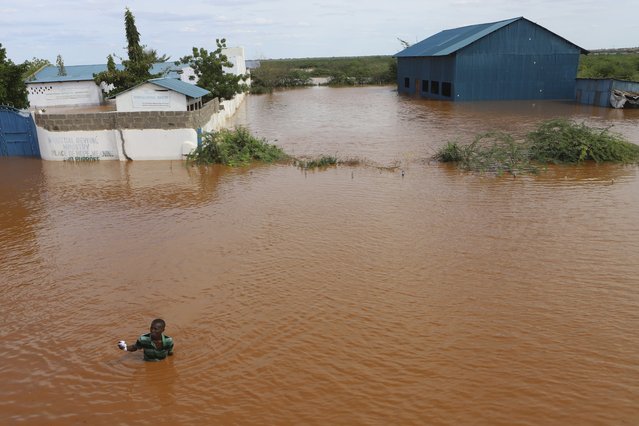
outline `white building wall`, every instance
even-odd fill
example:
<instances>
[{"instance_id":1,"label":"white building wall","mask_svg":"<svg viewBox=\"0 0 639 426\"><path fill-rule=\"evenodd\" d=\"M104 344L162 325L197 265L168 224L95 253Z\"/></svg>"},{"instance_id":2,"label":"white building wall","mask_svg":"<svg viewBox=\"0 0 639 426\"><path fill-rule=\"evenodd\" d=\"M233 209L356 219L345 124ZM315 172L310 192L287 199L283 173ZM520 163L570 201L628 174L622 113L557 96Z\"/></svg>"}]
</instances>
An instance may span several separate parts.
<instances>
[{"instance_id":1,"label":"white building wall","mask_svg":"<svg viewBox=\"0 0 639 426\"><path fill-rule=\"evenodd\" d=\"M233 67L224 69L226 73L232 73L236 75L246 74L246 69L244 51L244 47L235 47L231 48L222 49L222 53L228 57L229 61L233 63Z\"/></svg>"},{"instance_id":2,"label":"white building wall","mask_svg":"<svg viewBox=\"0 0 639 426\"><path fill-rule=\"evenodd\" d=\"M116 108L118 112L151 111L187 111L187 100L185 95L171 90L165 89L150 83L145 84L120 94L116 96Z\"/></svg>"},{"instance_id":3,"label":"white building wall","mask_svg":"<svg viewBox=\"0 0 639 426\"><path fill-rule=\"evenodd\" d=\"M41 127L37 127L38 140L42 159L54 161L89 161L118 160L122 161L133 160L181 160L197 146L197 132L193 129L175 129L171 130L151 129L140 130L136 129L80 131L49 131ZM224 109L213 115L209 121L201 130L205 131L216 131L228 125L228 121L234 114L246 95L238 94L231 100L223 101Z\"/></svg>"},{"instance_id":4,"label":"white building wall","mask_svg":"<svg viewBox=\"0 0 639 426\"><path fill-rule=\"evenodd\" d=\"M225 100L220 103L220 107L224 107L218 113L213 115L209 121L203 126L202 130L207 132L216 131L227 126L228 121L235 113L246 96L245 92L240 94L236 94L234 98L230 100Z\"/></svg>"},{"instance_id":5,"label":"white building wall","mask_svg":"<svg viewBox=\"0 0 639 426\"><path fill-rule=\"evenodd\" d=\"M192 129L179 129L171 130L149 129L140 130L136 129L122 130L120 140L122 140L124 149L127 157L133 160L175 160L184 159L184 155L192 151L197 145L197 132ZM189 147L184 153L184 145Z\"/></svg>"},{"instance_id":6,"label":"white building wall","mask_svg":"<svg viewBox=\"0 0 639 426\"><path fill-rule=\"evenodd\" d=\"M100 105L103 100L101 89L92 81L68 81L66 82L34 83L27 83L28 99L30 103L30 107L34 109L40 109L49 107L72 106L87 106Z\"/></svg>"}]
</instances>

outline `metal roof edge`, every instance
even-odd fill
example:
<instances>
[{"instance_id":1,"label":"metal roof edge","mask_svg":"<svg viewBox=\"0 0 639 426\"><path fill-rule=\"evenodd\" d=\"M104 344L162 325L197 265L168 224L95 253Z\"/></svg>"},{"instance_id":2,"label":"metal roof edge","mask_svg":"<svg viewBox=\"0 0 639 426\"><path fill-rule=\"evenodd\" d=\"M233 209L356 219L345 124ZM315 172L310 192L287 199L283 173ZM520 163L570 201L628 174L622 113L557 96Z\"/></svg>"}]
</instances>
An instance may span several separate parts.
<instances>
[{"instance_id":1,"label":"metal roof edge","mask_svg":"<svg viewBox=\"0 0 639 426\"><path fill-rule=\"evenodd\" d=\"M494 32L524 18L522 17L517 17L510 19L488 23L488 26L482 30L462 41L453 45L448 48L443 50L434 56L443 56L454 53L476 42Z\"/></svg>"},{"instance_id":2,"label":"metal roof edge","mask_svg":"<svg viewBox=\"0 0 639 426\"><path fill-rule=\"evenodd\" d=\"M166 89L172 90L179 93L183 94L186 96L190 96L184 93L183 93L171 88L157 84L157 81L162 80L176 80L186 84L190 85L190 83L185 83L180 80L169 77L162 77L160 78L150 79L146 81L140 83L114 95L108 96L107 99L113 99L118 96L133 90L143 85L148 83ZM194 86L208 93L212 93L206 89L202 88L198 86Z\"/></svg>"},{"instance_id":3,"label":"metal roof edge","mask_svg":"<svg viewBox=\"0 0 639 426\"><path fill-rule=\"evenodd\" d=\"M489 25L475 34L433 54L429 55L421 55L417 54L404 56L400 54L416 45L413 45L391 56L394 58L414 58L426 56L447 56L457 52L462 49L474 43L492 33L500 29L510 25L520 20L524 20L546 31L572 45L579 49L581 54L587 54L591 52L579 46L563 37L532 21L522 16L484 24L473 24L476 25ZM472 24L465 26L443 30L419 42L420 43L438 35L446 31L454 31L473 26Z\"/></svg>"},{"instance_id":4,"label":"metal roof edge","mask_svg":"<svg viewBox=\"0 0 639 426\"><path fill-rule=\"evenodd\" d=\"M147 80L147 82L151 83L156 85L185 95L193 98L195 96L192 96L179 90L179 87L171 87L176 84L192 90L198 91L198 90L202 92L202 95L196 97L201 97L212 92L197 85L188 83L183 81L179 79L168 77L161 77ZM164 81L171 81L175 84L173 85L163 85L160 83Z\"/></svg>"}]
</instances>

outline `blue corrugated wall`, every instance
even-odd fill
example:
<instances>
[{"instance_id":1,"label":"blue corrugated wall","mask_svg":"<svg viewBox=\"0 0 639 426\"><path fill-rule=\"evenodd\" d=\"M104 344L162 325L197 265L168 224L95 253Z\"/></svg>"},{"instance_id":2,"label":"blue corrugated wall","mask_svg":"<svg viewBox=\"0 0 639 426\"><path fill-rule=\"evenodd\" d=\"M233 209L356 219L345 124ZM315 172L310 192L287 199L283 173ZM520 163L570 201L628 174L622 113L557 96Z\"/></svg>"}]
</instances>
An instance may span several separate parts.
<instances>
[{"instance_id":1,"label":"blue corrugated wall","mask_svg":"<svg viewBox=\"0 0 639 426\"><path fill-rule=\"evenodd\" d=\"M416 58L399 58L398 63L398 76L404 76L404 78L400 77L398 83L400 92L404 93L417 94L421 96L439 99L450 99L441 95L441 86L438 94L431 93L430 83L433 81L442 82L452 82L450 76L455 75L455 66L454 55L443 57L434 57L426 59ZM407 88L405 83L409 83ZM408 80L404 79L408 76Z\"/></svg>"},{"instance_id":2,"label":"blue corrugated wall","mask_svg":"<svg viewBox=\"0 0 639 426\"><path fill-rule=\"evenodd\" d=\"M580 52L579 48L547 30L526 20L519 20L482 38L451 55L444 57L398 58L398 88L401 93L410 93L432 98L470 101L475 100L554 99L574 99L576 76ZM430 92L424 92L414 83L418 81L437 81L440 86L439 94L435 95ZM441 82L449 82L452 88L450 98L441 94ZM406 76L410 80L409 88L405 87Z\"/></svg>"},{"instance_id":3,"label":"blue corrugated wall","mask_svg":"<svg viewBox=\"0 0 639 426\"><path fill-rule=\"evenodd\" d=\"M579 103L604 107L610 107L610 95L615 90L639 93L639 82L626 81L611 79L577 79L576 86L576 99Z\"/></svg>"}]
</instances>

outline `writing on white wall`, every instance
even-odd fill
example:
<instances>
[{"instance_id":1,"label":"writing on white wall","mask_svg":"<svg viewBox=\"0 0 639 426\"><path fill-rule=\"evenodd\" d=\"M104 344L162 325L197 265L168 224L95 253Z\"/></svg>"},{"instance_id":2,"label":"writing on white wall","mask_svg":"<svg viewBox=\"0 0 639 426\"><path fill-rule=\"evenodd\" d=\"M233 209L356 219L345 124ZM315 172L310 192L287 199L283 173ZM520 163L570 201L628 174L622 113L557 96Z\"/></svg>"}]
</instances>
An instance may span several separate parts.
<instances>
[{"instance_id":1,"label":"writing on white wall","mask_svg":"<svg viewBox=\"0 0 639 426\"><path fill-rule=\"evenodd\" d=\"M104 143L101 143L96 136L66 136L49 134L48 138L48 142L50 149L51 156L55 158L74 161L85 161L98 160L102 158L115 158L117 154L110 148L105 148Z\"/></svg>"}]
</instances>

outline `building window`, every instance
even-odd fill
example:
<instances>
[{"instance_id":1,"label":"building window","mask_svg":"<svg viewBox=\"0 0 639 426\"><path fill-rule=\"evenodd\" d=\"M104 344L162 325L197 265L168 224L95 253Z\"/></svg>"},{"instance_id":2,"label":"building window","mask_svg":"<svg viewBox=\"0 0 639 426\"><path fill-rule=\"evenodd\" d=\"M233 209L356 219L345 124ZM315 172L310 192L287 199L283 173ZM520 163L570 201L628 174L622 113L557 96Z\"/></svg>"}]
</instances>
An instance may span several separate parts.
<instances>
[{"instance_id":1,"label":"building window","mask_svg":"<svg viewBox=\"0 0 639 426\"><path fill-rule=\"evenodd\" d=\"M428 92L429 85L429 81L427 80L423 80L422 83L422 92Z\"/></svg>"},{"instance_id":2,"label":"building window","mask_svg":"<svg viewBox=\"0 0 639 426\"><path fill-rule=\"evenodd\" d=\"M452 84L449 82L442 82L441 88L442 90L442 95L447 97L451 97L452 91Z\"/></svg>"},{"instance_id":3,"label":"building window","mask_svg":"<svg viewBox=\"0 0 639 426\"><path fill-rule=\"evenodd\" d=\"M433 94L439 94L439 82L437 81L431 81L430 92Z\"/></svg>"},{"instance_id":4,"label":"building window","mask_svg":"<svg viewBox=\"0 0 639 426\"><path fill-rule=\"evenodd\" d=\"M410 78L406 77L404 80L404 86L405 88L409 88L410 86Z\"/></svg>"}]
</instances>

